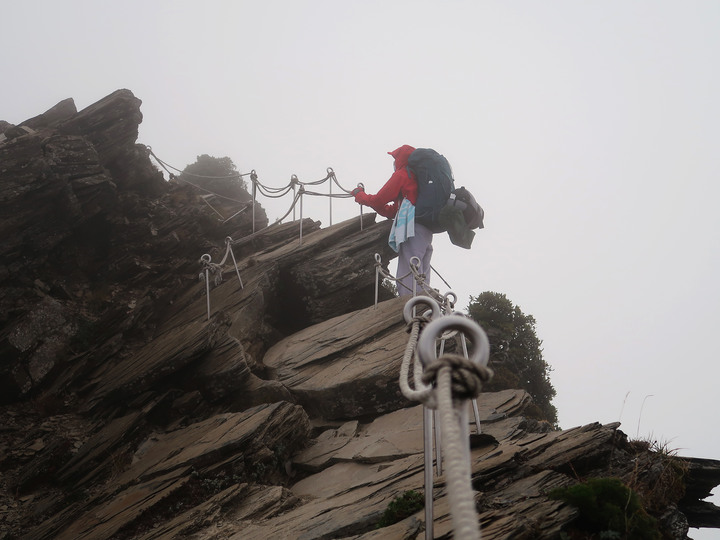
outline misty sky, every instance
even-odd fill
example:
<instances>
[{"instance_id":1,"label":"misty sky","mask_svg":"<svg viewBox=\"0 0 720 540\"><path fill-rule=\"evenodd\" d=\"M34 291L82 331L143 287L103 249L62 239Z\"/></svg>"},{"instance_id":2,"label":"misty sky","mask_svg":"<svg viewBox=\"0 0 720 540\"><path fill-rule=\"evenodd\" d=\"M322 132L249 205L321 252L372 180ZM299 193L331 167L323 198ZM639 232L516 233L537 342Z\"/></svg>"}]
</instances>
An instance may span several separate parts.
<instances>
[{"instance_id":1,"label":"misty sky","mask_svg":"<svg viewBox=\"0 0 720 540\"><path fill-rule=\"evenodd\" d=\"M560 426L619 421L630 438L653 438L684 455L720 459L716 407L720 370L714 336L720 329L720 218L716 209L720 201L720 2L714 1L370 1L127 1L123 2L0 0L4 51L0 58L0 119L16 124L71 96L80 110L119 88L128 88L143 101L139 142L149 145L162 160L182 169L200 154L231 157L242 173L255 168L262 184L284 186L294 173L302 181L322 179L330 166L347 189L361 181L374 193L392 173L392 159L385 153L403 144L434 148L450 159L458 185L467 185L486 209L486 229L478 233L471 251L452 246L445 235L436 235L433 265L457 293L461 310L483 290L502 292L535 318L557 396ZM305 202L305 215L328 224L327 200ZM359 207L349 199L333 205L334 222L357 214ZM273 219L285 213L290 201L261 201ZM447 291L436 277L432 284Z\"/></svg>"}]
</instances>

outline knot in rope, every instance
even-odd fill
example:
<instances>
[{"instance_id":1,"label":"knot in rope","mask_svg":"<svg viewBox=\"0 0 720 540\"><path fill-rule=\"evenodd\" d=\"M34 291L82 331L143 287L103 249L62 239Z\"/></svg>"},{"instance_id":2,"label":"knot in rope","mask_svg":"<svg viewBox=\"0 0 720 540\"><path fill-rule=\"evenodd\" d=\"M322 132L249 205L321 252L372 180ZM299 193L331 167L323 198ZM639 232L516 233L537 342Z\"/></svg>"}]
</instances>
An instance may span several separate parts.
<instances>
[{"instance_id":1,"label":"knot in rope","mask_svg":"<svg viewBox=\"0 0 720 540\"><path fill-rule=\"evenodd\" d=\"M421 381L427 385L433 384L437 380L440 370L448 367L451 371L451 387L453 400L460 400L476 398L480 394L483 382L489 381L493 375L492 370L461 355L448 353L425 366Z\"/></svg>"},{"instance_id":2,"label":"knot in rope","mask_svg":"<svg viewBox=\"0 0 720 540\"><path fill-rule=\"evenodd\" d=\"M415 315L409 323L406 324L406 332L411 333L415 329L417 325L419 331L427 325L431 321L431 317L422 315Z\"/></svg>"},{"instance_id":3,"label":"knot in rope","mask_svg":"<svg viewBox=\"0 0 720 540\"><path fill-rule=\"evenodd\" d=\"M212 273L214 277L214 281L215 285L219 285L223 281L222 272L222 264L213 263L209 254L204 254L199 261L202 266L202 270L199 276L200 281L204 281L206 277L205 271ZM229 243L227 243L228 247L229 249ZM224 258L223 261L224 264Z\"/></svg>"}]
</instances>

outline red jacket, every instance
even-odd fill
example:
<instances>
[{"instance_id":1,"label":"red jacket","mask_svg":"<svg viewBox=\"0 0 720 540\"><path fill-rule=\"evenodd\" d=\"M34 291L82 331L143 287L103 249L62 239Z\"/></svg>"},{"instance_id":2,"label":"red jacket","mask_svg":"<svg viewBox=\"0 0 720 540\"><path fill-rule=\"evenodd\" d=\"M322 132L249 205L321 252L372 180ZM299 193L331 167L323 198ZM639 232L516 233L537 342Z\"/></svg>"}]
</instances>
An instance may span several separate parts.
<instances>
[{"instance_id":1,"label":"red jacket","mask_svg":"<svg viewBox=\"0 0 720 540\"><path fill-rule=\"evenodd\" d=\"M416 202L418 189L416 180L411 176L407 168L408 157L416 149L408 145L404 145L389 153L394 158L395 172L380 190L374 196L361 191L355 195L355 201L361 204L369 206L382 216L393 219L403 198L407 198L414 206Z\"/></svg>"}]
</instances>

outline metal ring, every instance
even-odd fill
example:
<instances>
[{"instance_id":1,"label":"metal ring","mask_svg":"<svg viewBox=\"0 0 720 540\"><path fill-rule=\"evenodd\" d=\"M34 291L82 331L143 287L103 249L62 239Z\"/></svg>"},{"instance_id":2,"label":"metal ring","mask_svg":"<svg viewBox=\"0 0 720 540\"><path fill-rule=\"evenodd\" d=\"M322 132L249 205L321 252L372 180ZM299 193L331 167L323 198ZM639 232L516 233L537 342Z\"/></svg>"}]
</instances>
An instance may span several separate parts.
<instances>
[{"instance_id":1,"label":"metal ring","mask_svg":"<svg viewBox=\"0 0 720 540\"><path fill-rule=\"evenodd\" d=\"M361 182L357 184L358 189L359 188L362 188L364 190L365 187L363 183Z\"/></svg>"},{"instance_id":2,"label":"metal ring","mask_svg":"<svg viewBox=\"0 0 720 540\"><path fill-rule=\"evenodd\" d=\"M437 319L434 319L425 327L418 340L417 349L420 360L424 366L436 359L435 341L447 330L453 329L468 334L474 346L470 360L484 366L489 362L490 348L488 337L480 325L468 318L458 315L448 315Z\"/></svg>"},{"instance_id":3,"label":"metal ring","mask_svg":"<svg viewBox=\"0 0 720 540\"><path fill-rule=\"evenodd\" d=\"M334 172L332 168L333 167L328 167L326 170L327 173L330 174L334 174Z\"/></svg>"},{"instance_id":4,"label":"metal ring","mask_svg":"<svg viewBox=\"0 0 720 540\"><path fill-rule=\"evenodd\" d=\"M454 306L457 302L457 295L452 291L448 291L444 296L445 302L451 295L453 299L451 302L451 306L452 304Z\"/></svg>"},{"instance_id":5,"label":"metal ring","mask_svg":"<svg viewBox=\"0 0 720 540\"><path fill-rule=\"evenodd\" d=\"M232 240L231 236L227 236L225 239L225 243L227 244L232 243L233 239Z\"/></svg>"},{"instance_id":6,"label":"metal ring","mask_svg":"<svg viewBox=\"0 0 720 540\"><path fill-rule=\"evenodd\" d=\"M375 259L376 263L381 264L381 257L379 253L375 253Z\"/></svg>"},{"instance_id":7,"label":"metal ring","mask_svg":"<svg viewBox=\"0 0 720 540\"><path fill-rule=\"evenodd\" d=\"M425 305L431 307L431 318L433 319L441 315L441 311L439 305L433 298L426 296L415 296L407 301L403 309L403 316L406 322L409 323L413 320L413 307L419 304Z\"/></svg>"},{"instance_id":8,"label":"metal ring","mask_svg":"<svg viewBox=\"0 0 720 540\"><path fill-rule=\"evenodd\" d=\"M203 254L201 257L200 261L203 262L210 263L211 261L211 256L208 254Z\"/></svg>"}]
</instances>

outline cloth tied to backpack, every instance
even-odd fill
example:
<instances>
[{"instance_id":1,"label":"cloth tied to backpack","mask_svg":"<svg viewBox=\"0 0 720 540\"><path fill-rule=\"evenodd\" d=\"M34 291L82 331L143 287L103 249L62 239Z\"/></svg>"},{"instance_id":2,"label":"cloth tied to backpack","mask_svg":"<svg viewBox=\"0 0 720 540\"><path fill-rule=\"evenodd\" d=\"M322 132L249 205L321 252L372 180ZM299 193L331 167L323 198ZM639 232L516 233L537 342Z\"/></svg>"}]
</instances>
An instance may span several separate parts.
<instances>
[{"instance_id":1,"label":"cloth tied to backpack","mask_svg":"<svg viewBox=\"0 0 720 540\"><path fill-rule=\"evenodd\" d=\"M389 245L395 252L399 252L399 246L407 239L415 236L415 207L408 199L404 198L396 215L393 221L388 241Z\"/></svg>"},{"instance_id":2,"label":"cloth tied to backpack","mask_svg":"<svg viewBox=\"0 0 720 540\"><path fill-rule=\"evenodd\" d=\"M452 243L457 246L467 249L470 249L475 235L474 231L468 228L461 204L457 205L447 205L442 208L439 215L439 222L446 230Z\"/></svg>"}]
</instances>

